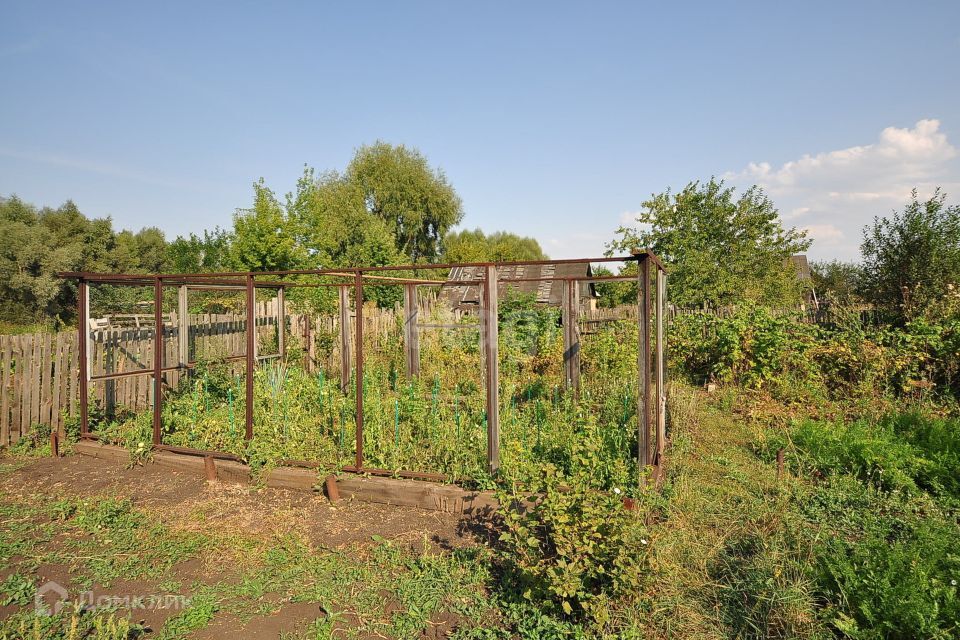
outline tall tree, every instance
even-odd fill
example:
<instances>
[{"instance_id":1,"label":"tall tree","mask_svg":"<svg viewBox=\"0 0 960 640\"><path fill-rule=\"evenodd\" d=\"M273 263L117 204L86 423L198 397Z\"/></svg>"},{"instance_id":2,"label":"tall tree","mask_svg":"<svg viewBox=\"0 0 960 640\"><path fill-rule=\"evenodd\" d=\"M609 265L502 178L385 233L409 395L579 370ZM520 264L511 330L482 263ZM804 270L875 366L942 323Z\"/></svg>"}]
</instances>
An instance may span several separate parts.
<instances>
[{"instance_id":1,"label":"tall tree","mask_svg":"<svg viewBox=\"0 0 960 640\"><path fill-rule=\"evenodd\" d=\"M864 237L862 245L864 294L871 302L897 311L906 319L914 317L947 293L949 287L960 286L960 206L946 205L946 195L938 189L929 199L920 202L914 189L911 200L902 210L887 217L877 217L872 224L864 229Z\"/></svg>"},{"instance_id":2,"label":"tall tree","mask_svg":"<svg viewBox=\"0 0 960 640\"><path fill-rule=\"evenodd\" d=\"M525 237L504 231L499 231L486 235L481 229L467 230L449 233L444 240L444 262L484 262L488 261L499 262L531 260L543 260L547 258L537 240L531 237Z\"/></svg>"},{"instance_id":3,"label":"tall tree","mask_svg":"<svg viewBox=\"0 0 960 640\"><path fill-rule=\"evenodd\" d=\"M670 299L680 306L723 305L744 301L783 304L797 302L802 287L788 258L793 254L805 251L810 245L803 232L793 228L784 229L772 201L755 185L736 198L734 190L715 178L705 183L692 182L676 195L667 190L645 202L637 218L638 227L622 226L617 230L618 238L608 244L608 256L639 247L649 247L670 265Z\"/></svg>"},{"instance_id":4,"label":"tall tree","mask_svg":"<svg viewBox=\"0 0 960 640\"><path fill-rule=\"evenodd\" d=\"M231 263L238 269L252 271L288 270L304 267L307 261L307 253L304 247L298 244L287 215L272 190L266 187L262 179L254 184L254 202L252 208L238 210L234 217L234 228L230 251Z\"/></svg>"},{"instance_id":5,"label":"tall tree","mask_svg":"<svg viewBox=\"0 0 960 640\"><path fill-rule=\"evenodd\" d=\"M418 150L377 141L374 145L360 147L342 178L358 189L362 204L365 210L385 222L394 236L398 251L412 262L435 261L440 254L442 241L446 233L462 219L463 213L461 200L440 169L432 169L426 159Z\"/></svg>"}]
</instances>

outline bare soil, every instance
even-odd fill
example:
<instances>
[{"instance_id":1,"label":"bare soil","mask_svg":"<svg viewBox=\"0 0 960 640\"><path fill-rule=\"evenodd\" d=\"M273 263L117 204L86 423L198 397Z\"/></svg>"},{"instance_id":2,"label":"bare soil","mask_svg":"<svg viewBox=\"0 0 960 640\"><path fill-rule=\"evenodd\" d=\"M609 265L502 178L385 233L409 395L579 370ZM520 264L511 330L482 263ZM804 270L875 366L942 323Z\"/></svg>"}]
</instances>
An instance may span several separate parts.
<instances>
[{"instance_id":1,"label":"bare soil","mask_svg":"<svg viewBox=\"0 0 960 640\"><path fill-rule=\"evenodd\" d=\"M483 529L463 516L411 508L343 500L332 505L322 494L217 482L209 483L203 478L151 464L130 467L78 454L59 458L38 458L4 475L4 491L24 499L53 500L69 497L111 496L130 499L136 507L158 513L181 529L207 530L215 528L246 535L274 536L296 531L320 548L341 549L360 543L368 543L375 537L422 550L426 546L439 550L475 545ZM193 638L273 638L302 629L325 614L317 603L292 603L277 597L268 613L244 621L230 613L219 615ZM237 579L227 561L214 565L194 559L176 565L164 579L180 581L186 590L195 579L213 583ZM39 586L50 580L68 587L72 594L87 590L76 584L70 566L39 565L33 573ZM162 592L156 581L116 581L107 588L93 584L93 598L109 594L149 594ZM176 609L138 609L131 618L156 631ZM435 621L426 637L443 638L456 627L456 620L446 617ZM0 607L0 619L9 616L17 606ZM0 581L13 570L8 567L0 567ZM56 548L56 539L44 547ZM32 559L21 558L28 566Z\"/></svg>"}]
</instances>

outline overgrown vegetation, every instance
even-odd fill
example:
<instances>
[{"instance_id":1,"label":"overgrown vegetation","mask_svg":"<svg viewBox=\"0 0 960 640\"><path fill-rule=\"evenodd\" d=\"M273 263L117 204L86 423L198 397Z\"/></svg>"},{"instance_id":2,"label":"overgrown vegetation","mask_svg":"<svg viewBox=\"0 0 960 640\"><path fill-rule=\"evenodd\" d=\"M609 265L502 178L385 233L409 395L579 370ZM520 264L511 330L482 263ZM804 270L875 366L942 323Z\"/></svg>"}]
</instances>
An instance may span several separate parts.
<instances>
[{"instance_id":1,"label":"overgrown vegetation","mask_svg":"<svg viewBox=\"0 0 960 640\"><path fill-rule=\"evenodd\" d=\"M562 368L562 339L556 310L534 310L528 302L506 299L501 324L501 480L526 486L540 481L542 464L549 462L567 474L575 468L578 443L587 442L595 449L595 486L606 489L617 487L632 494L637 486L636 452L636 331L631 322L615 323L583 340L584 377L581 400L577 403L564 386ZM424 335L421 344L422 375L408 383L403 372L402 332L398 321L397 329L365 348L364 381L364 460L371 467L438 472L473 486L494 487L486 469L486 434L485 397L476 332L467 328ZM294 353L289 364L264 365L256 370L254 440L244 441L244 382L227 364L212 362L198 368L164 404L164 443L235 453L260 469L287 460L318 461L327 472L355 462L355 383L342 393L338 371L331 369L307 375ZM135 457L145 455L152 440L152 418L148 411L135 416L119 408L115 419L94 411L94 429L103 440L128 447ZM431 322L451 321L445 315Z\"/></svg>"}]
</instances>

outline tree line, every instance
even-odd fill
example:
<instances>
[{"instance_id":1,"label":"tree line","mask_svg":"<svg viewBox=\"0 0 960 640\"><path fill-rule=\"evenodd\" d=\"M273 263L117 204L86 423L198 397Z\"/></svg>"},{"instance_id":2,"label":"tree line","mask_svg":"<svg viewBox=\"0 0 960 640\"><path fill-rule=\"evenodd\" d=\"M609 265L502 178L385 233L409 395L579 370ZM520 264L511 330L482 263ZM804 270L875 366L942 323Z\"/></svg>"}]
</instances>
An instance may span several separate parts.
<instances>
[{"instance_id":1,"label":"tree line","mask_svg":"<svg viewBox=\"0 0 960 640\"><path fill-rule=\"evenodd\" d=\"M432 167L418 150L380 142L359 148L346 169L320 172L306 166L292 191L281 197L261 179L253 185L252 205L235 211L230 229L217 228L167 241L161 229L115 230L110 218L86 218L71 201L55 209L34 207L13 195L0 201L0 323L67 325L75 320L76 286L54 276L58 270L137 273L287 270L444 262L535 260L547 257L536 240L504 231L488 234L479 229L455 230L463 218L462 201L442 170ZM634 223L617 228L606 253L617 256L637 247L651 247L670 267L670 301L680 306L722 306L745 303L772 306L797 305L811 282L799 280L789 256L806 251L812 242L802 230L784 226L775 204L756 185L741 192L714 178L692 182L676 193L669 189L646 200ZM938 191L926 201L914 195L901 211L878 217L864 229L861 262L815 262L812 283L821 299L837 303L871 303L907 320L928 311L947 297L960 295L960 207L947 205L946 195ZM636 301L636 287L631 282L597 283L601 305L612 306ZM393 304L401 294L397 287L371 287L368 295L380 305ZM297 293L304 303L324 304L325 289ZM617 274L636 274L636 263L628 263ZM597 275L613 273L601 266Z\"/></svg>"},{"instance_id":2,"label":"tree line","mask_svg":"<svg viewBox=\"0 0 960 640\"><path fill-rule=\"evenodd\" d=\"M359 148L346 170L319 172L306 166L293 191L281 197L261 180L253 185L252 206L236 210L230 230L217 228L168 241L160 228L148 227L136 232L114 229L111 218L88 218L70 201L57 208L36 207L13 195L0 201L0 322L15 325L38 324L58 326L75 322L76 286L55 276L60 271L143 273L185 273L235 270L252 271L347 267L436 262L503 261L547 258L536 240L504 231L487 234L479 229L454 231L463 218L462 201L442 171L433 168L417 150L380 142ZM401 292L385 287L371 287L370 296L379 303L390 305Z\"/></svg>"}]
</instances>

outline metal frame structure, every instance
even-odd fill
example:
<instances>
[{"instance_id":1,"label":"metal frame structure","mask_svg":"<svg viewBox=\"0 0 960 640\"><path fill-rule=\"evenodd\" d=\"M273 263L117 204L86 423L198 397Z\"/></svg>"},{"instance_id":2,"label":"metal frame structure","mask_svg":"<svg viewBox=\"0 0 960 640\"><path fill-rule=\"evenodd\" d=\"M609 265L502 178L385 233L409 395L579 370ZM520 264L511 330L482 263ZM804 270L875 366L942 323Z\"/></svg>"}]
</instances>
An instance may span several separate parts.
<instances>
[{"instance_id":1,"label":"metal frame structure","mask_svg":"<svg viewBox=\"0 0 960 640\"><path fill-rule=\"evenodd\" d=\"M245 439L254 438L254 371L258 360L285 357L285 290L289 287L338 287L340 304L341 388L345 393L349 389L351 369L355 369L355 465L341 468L348 472L443 481L444 475L408 470L398 472L365 467L363 455L364 400L363 377L363 291L365 285L402 285L404 289L404 335L407 377L419 374L419 348L416 293L418 286L475 285L481 287L480 334L486 392L487 430L487 467L492 476L499 470L498 284L506 282L559 281L563 287L562 306L564 346L564 374L566 386L578 396L580 381L580 341L577 321L579 309L578 288L581 284L609 281L636 281L638 285L638 456L641 483L645 482L644 467L659 464L665 443L666 370L664 352L664 315L666 307L666 267L652 251L636 249L630 256L488 263L394 265L344 269L325 269L149 275L66 272L57 275L78 281L80 427L82 439L98 439L89 429L89 382L146 374L153 377L153 449L233 460L239 459L230 453L168 446L162 442L163 373L193 368L185 338L189 329L187 294L190 289L244 291L246 300L246 353L228 359L245 361ZM92 376L88 359L90 338L89 286L95 284L153 287L155 332L153 368ZM528 278L498 278L498 268L508 266L607 263L638 261L638 276L544 276ZM278 354L257 355L255 290L276 290L278 298ZM164 287L178 287L180 346L177 365L164 367L163 295ZM458 281L383 275L395 271L419 272L450 269L454 267L483 267L482 278ZM308 282L279 280L291 276L322 276L344 280L340 282ZM353 288L355 320L354 345L350 345L349 289ZM319 466L310 461L284 461L289 464L307 467Z\"/></svg>"}]
</instances>

